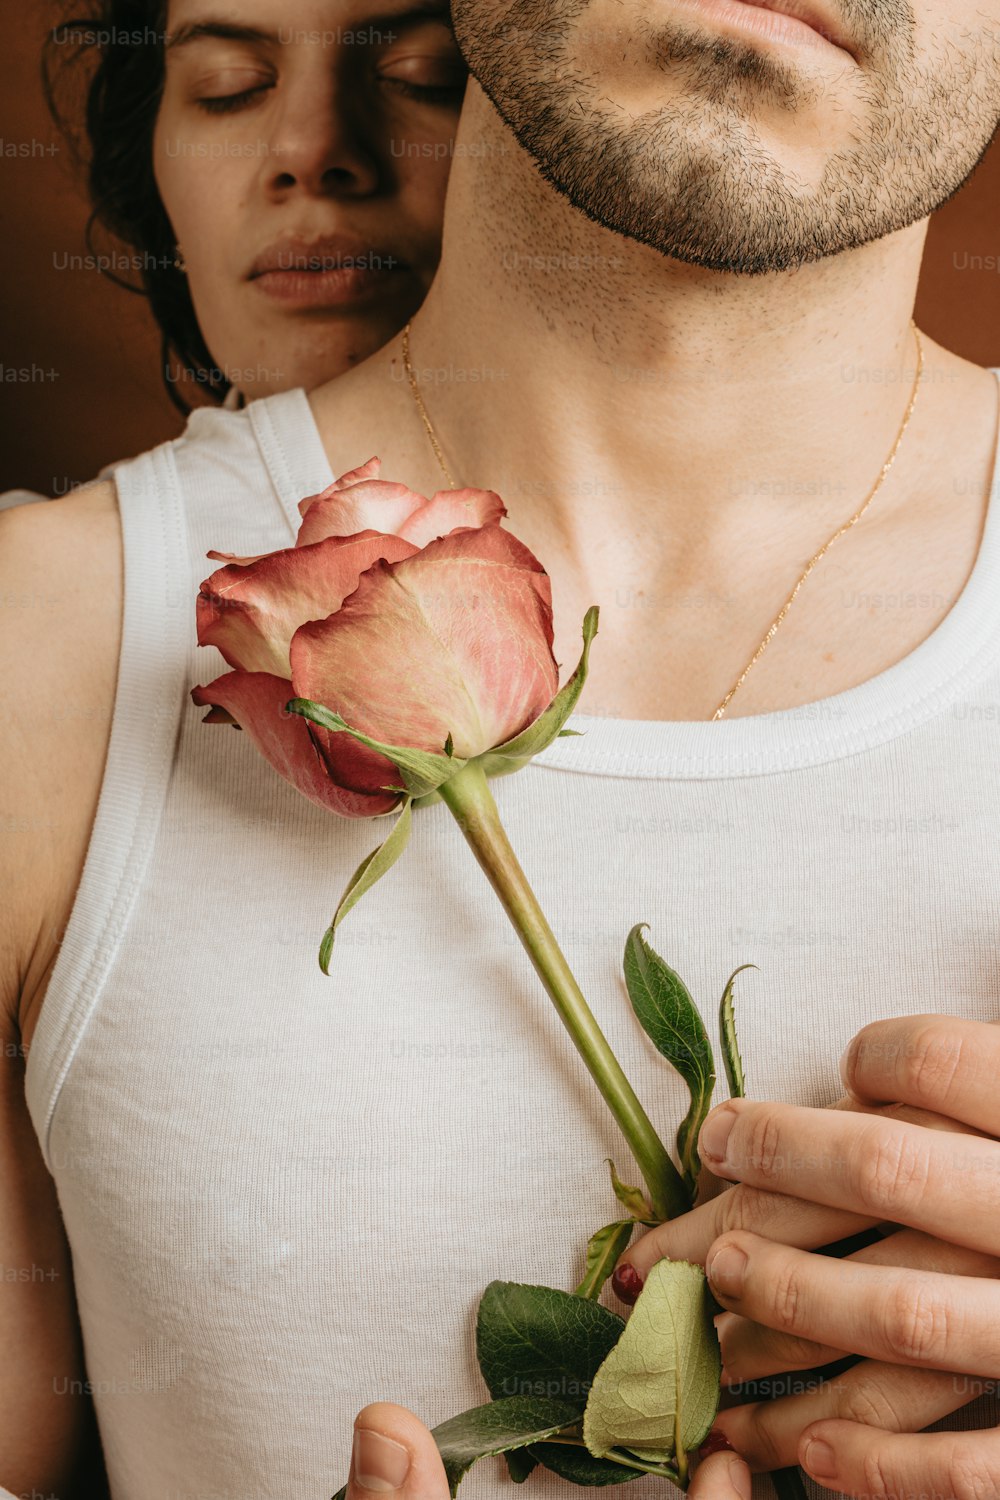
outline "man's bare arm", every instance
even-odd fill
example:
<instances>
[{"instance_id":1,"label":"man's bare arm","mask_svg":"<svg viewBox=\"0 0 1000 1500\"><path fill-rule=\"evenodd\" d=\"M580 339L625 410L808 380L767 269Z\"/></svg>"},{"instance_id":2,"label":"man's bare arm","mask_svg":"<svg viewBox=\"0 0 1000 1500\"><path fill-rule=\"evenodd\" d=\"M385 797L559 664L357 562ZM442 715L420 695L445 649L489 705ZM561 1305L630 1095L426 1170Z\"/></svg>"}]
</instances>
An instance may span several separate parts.
<instances>
[{"instance_id":1,"label":"man's bare arm","mask_svg":"<svg viewBox=\"0 0 1000 1500\"><path fill-rule=\"evenodd\" d=\"M86 503L71 513L69 499L0 513L0 1484L9 1494L52 1493L65 1500L102 1493L103 1467L86 1377L69 1250L53 1181L45 1165L25 1099L26 1046L22 1034L25 985L45 967L48 951L58 946L52 918L66 898L68 852L80 843L81 831L71 826L84 801L72 750L73 731L51 706L102 688L101 673L90 674L86 602L88 550L95 538ZM99 750L89 746L90 778Z\"/></svg>"}]
</instances>

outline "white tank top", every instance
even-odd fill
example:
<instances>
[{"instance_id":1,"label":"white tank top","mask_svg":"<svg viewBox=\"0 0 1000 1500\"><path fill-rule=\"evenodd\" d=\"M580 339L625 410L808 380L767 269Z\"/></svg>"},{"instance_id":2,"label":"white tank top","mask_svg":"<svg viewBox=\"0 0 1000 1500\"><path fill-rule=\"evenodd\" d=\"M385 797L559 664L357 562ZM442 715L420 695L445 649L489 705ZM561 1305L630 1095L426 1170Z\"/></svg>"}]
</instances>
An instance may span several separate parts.
<instances>
[{"instance_id":1,"label":"white tank top","mask_svg":"<svg viewBox=\"0 0 1000 1500\"><path fill-rule=\"evenodd\" d=\"M205 724L188 691L226 669L215 649L196 647L194 603L209 547L251 556L293 544L300 500L333 478L305 394L297 389L233 411L196 410L182 437L116 468L125 550L124 624L112 740L84 873L27 1061L27 1101L66 1218L91 1387L115 1500L327 1500L347 1478L353 1415L372 1399L399 1400L432 1425L488 1398L474 1355L477 1298L493 1277L573 1289L588 1235L616 1215L603 1158L632 1173L627 1150L444 805L419 810L407 855L343 923L328 979L317 968L317 944L348 876L384 830L321 812L272 771L244 734ZM798 709L716 722L643 722L576 716L585 738L561 738L522 772L493 784L510 837L597 1016L652 1118L668 1139L686 1107L684 1091L630 1014L620 974L624 938L637 920L713 1019L725 978L742 962L738 1023L752 1094L823 1107L840 1094L836 1060L857 1028L875 1017L929 1011L998 1017L1000 878L1000 485L997 474L975 569L947 617L907 658L860 686ZM472 1469L462 1500L510 1500L502 1459ZM523 1493L544 1500L571 1493L556 1477L536 1470ZM979 1404L951 1421L996 1424L996 1406ZM662 1481L636 1479L629 1500L664 1496ZM343 469L370 457L344 444Z\"/></svg>"}]
</instances>

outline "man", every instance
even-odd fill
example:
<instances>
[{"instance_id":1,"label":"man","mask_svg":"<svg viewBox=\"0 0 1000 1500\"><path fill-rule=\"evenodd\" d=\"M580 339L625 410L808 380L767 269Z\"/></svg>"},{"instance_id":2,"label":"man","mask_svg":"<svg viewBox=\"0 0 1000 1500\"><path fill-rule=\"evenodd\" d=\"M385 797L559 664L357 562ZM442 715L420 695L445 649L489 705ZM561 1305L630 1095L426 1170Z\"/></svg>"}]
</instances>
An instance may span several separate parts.
<instances>
[{"instance_id":1,"label":"man","mask_svg":"<svg viewBox=\"0 0 1000 1500\"><path fill-rule=\"evenodd\" d=\"M558 661L574 660L584 608L604 605L587 693L587 741L569 740L503 790L515 848L549 875L545 901L589 977L645 1096L675 1093L628 1033L605 959L645 901L670 927L669 961L705 986L754 953L768 961L771 1000L749 1012L742 1032L756 1095L797 1101L765 1107L732 1153L704 1151L719 1173L783 1195L752 1222L804 1250L828 1243L860 1219L912 1224L922 1243L885 1241L902 1277L942 1277L910 1301L961 1328L933 1369L982 1374L963 1289L997 1270L980 1240L996 1231L994 1123L980 1097L994 1032L987 1026L997 817L988 711L997 681L995 376L914 335L910 322L927 216L974 168L1000 116L1000 5L833 3L785 15L736 0L519 4L503 10L459 0L455 29L474 76L455 147L440 272L411 331L417 406L395 345L310 397L314 434L275 396L210 435L203 423L159 465L156 498L120 472L128 600L142 598L149 617L127 616L119 708L131 758L111 757L103 796L115 810L174 677L140 687L160 658L191 671L166 584L198 561L217 487L231 484L226 524L246 515L246 535L211 541L257 553L270 494L218 450L252 423L286 509L298 474L318 473L317 437L335 474L377 452L384 472L429 495L449 475L504 495L511 527L552 573ZM328 1011L297 968L296 1006L264 1068L253 1061L288 998L286 934L326 865L327 833L274 801L238 745L239 775L218 764L221 729L183 733L169 777L172 721L157 731L150 783L165 808L155 861L134 866L135 908L80 1049L77 1013L93 986L44 988L73 900L103 767L118 642L116 610L85 607L118 598L114 492L104 486L6 527L8 574L44 564L54 602L40 664L27 626L12 648L13 703L56 701L76 681L99 707L64 760L51 730L21 715L14 784L29 819L58 775L69 807L28 861L7 944L19 964L8 1010L41 1050L28 1055L32 1113L65 1213L95 1388L139 1339L136 1309L161 1331L155 1424L140 1444L132 1408L103 1395L102 1435L122 1486L197 1476L203 1486L327 1482L324 1416L378 1386L433 1421L479 1399L453 1367L473 1295L489 1275L565 1279L565 1253L603 1209L582 1163L614 1148L572 1074L553 1068L544 1023L508 985L512 962L470 886L426 844L398 869L391 942L340 954L336 1042L343 1087L323 1090ZM759 1469L806 1461L810 1423L853 1415L902 1428L882 1494L919 1494L921 1428L965 1404L953 1376L928 1392L920 1340L866 1341L854 1325L813 1320L814 1297L786 1327L800 1340L867 1358L769 1430L758 1408L720 1423ZM351 1486L444 1500L427 1430L399 1408L376 1406L358 1424L398 1447L362 1442ZM850 1072L854 1110L824 1112L836 1051L874 1015L895 1028L872 1055L924 1059L923 1089L903 1072ZM988 1493L993 1437L969 1433L934 1456L941 1494ZM689 1233L684 1253L711 1258L714 1232L738 1227L709 1206L632 1252L634 1277ZM251 1062L163 1071L173 1036L200 1035L207 1015L225 1047L245 1038ZM938 1192L918 1214L905 1183L958 1181L942 1150L976 1167L966 1218ZM209 916L193 867L220 869L224 849L236 868L281 868L280 892L221 878ZM474 1076L447 1039L482 1026L500 1039L494 1065ZM236 1001L201 920L236 928ZM323 1318L331 1288L349 1289L372 1333ZM876 1471L856 1436L840 1483L863 1495ZM852 1164L839 1175L753 1143L805 1137L810 1159ZM725 1305L767 1322L752 1263L742 1302L717 1281ZM724 1455L701 1482L728 1496L741 1475ZM406 991L397 1008L378 973L405 961ZM572 840L573 880L552 878L552 850ZM872 1326L884 1283L853 1289ZM189 495L190 550L167 523ZM735 1318L732 1335L751 1369L752 1324ZM332 153L324 190L347 191L343 165ZM65 1303L50 1347L70 1360ZM246 1180L253 1222L226 1193ZM66 1165L57 1149L82 1138L87 1149ZM806 1204L795 1229L783 1198ZM110 812L94 847L111 849ZM912 1012L947 1011L933 1029Z\"/></svg>"},{"instance_id":2,"label":"man","mask_svg":"<svg viewBox=\"0 0 1000 1500\"><path fill-rule=\"evenodd\" d=\"M430 416L460 481L491 486L507 497L516 531L541 557L554 557L558 660L572 660L574 628L589 600L615 590L648 606L604 613L589 691L600 712L640 718L708 718L782 605L804 562L856 510L889 451L915 368L909 325L929 213L959 188L990 142L1000 111L1000 7L849 0L757 6L730 0L645 4L527 0L498 8L456 0L453 22L475 79L459 138L482 149L488 172L457 152L448 198L443 268L413 328L418 362L431 368L490 365L505 376L485 387L435 384ZM932 347L920 391L923 408L880 498L881 515L828 562L734 702L735 714L767 712L854 687L900 660L936 628L966 581L978 546L997 444L995 378ZM755 1462L792 1463L806 1451L800 1430L819 1410L737 1429ZM365 423L374 450L381 413L364 381L315 395L319 424ZM705 1229L650 1236L637 1261L668 1254L702 1259L726 1223L717 1218ZM888 1478L917 1485L933 1471L928 1449L898 1440ZM825 1482L864 1483L862 1459L876 1447L857 1436ZM940 1444L934 1459L935 1494L963 1493ZM1000 1473L1000 1454L990 1461L965 1442L962 1473ZM868 1421L895 1426L889 1394L869 1398ZM389 471L435 479L409 447ZM931 606L897 609L888 601L925 587ZM873 604L852 626L844 606L846 589ZM899 1403L901 1425L920 1418L920 1401ZM952 1057L963 1041L948 1032L937 1048ZM783 1326L761 1293L757 1315ZM791 1233L774 1210L775 1234Z\"/></svg>"},{"instance_id":3,"label":"man","mask_svg":"<svg viewBox=\"0 0 1000 1500\"><path fill-rule=\"evenodd\" d=\"M571 660L575 621L608 584L652 605L605 615L589 691L603 712L643 718L709 718L778 612L806 559L857 509L888 451L916 368L910 322L929 212L956 191L990 142L1000 113L1000 8L855 0L751 6L736 0L682 0L657 6L534 0L495 8L457 0L453 21L475 79L459 138L486 148L490 171L469 168L458 151L450 189L443 269L413 330L420 363L431 367L482 364L505 372L488 390L433 386L432 422L458 475L507 495L515 529L542 556L555 556L556 619L565 626L555 657ZM996 448L996 380L933 347L920 391L924 406L880 498L880 517L822 566L729 712L768 712L864 683L927 639L964 586L979 544ZM940 1494L993 1493L1000 1467L995 1441L895 1439L875 1490L879 1444L839 1428L840 1463L813 1473L853 1493ZM705 1260L716 1234L747 1223L797 1244L815 1244L786 1206L817 1193L816 1176L765 1171L758 1163L725 1172L793 1195L740 1220L741 1208L651 1236L626 1259L646 1269L660 1253ZM865 1100L898 1100L996 1132L942 1085L960 1055L973 1071L974 1038L949 1028L931 1046L924 1093L896 1078ZM757 1464L803 1460L802 1427L827 1413L814 1404L781 1411L725 1424ZM924 1376L907 1370L906 1380L856 1393L855 1416L914 1431L940 1414ZM837 1344L827 1327L802 1358L742 1348L741 1379L822 1362L820 1344L893 1358L885 1341ZM791 1318L766 1293L769 1277L793 1272L775 1256L745 1293L749 1315L786 1329ZM315 397L320 421L364 420L364 396L329 388ZM929 1056L922 1030L895 1034L893 1056ZM801 1277L813 1296L794 1327L806 1339L826 1284ZM941 1247L911 1265L951 1270ZM871 605L849 625L846 591ZM524 475L531 475L531 507L515 504ZM966 1274L996 1274L996 1262L980 1260ZM921 607L894 607L902 594L923 595ZM932 1304L942 1324L958 1316L947 1304Z\"/></svg>"}]
</instances>

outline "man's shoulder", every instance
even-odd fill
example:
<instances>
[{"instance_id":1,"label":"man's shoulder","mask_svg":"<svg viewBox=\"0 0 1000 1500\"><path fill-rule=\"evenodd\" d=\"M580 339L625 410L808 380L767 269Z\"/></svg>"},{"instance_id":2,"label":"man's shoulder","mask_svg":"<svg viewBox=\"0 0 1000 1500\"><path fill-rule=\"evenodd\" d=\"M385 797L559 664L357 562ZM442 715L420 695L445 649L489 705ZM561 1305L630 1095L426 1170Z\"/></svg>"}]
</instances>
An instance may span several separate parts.
<instances>
[{"instance_id":1,"label":"man's shoulder","mask_svg":"<svg viewBox=\"0 0 1000 1500\"><path fill-rule=\"evenodd\" d=\"M3 664L0 691L8 706L0 730L18 729L22 738L32 732L31 706L44 726L43 694L76 687L80 693L96 690L116 665L123 589L121 535L115 485L102 479L54 500L15 506L0 512L0 655Z\"/></svg>"},{"instance_id":2,"label":"man's shoulder","mask_svg":"<svg viewBox=\"0 0 1000 1500\"><path fill-rule=\"evenodd\" d=\"M75 634L89 622L74 618L82 607L105 615L121 585L121 535L116 490L112 480L98 479L59 498L15 505L0 511L0 604L5 622L4 638L23 643L24 638L72 625Z\"/></svg>"},{"instance_id":3,"label":"man's shoulder","mask_svg":"<svg viewBox=\"0 0 1000 1500\"><path fill-rule=\"evenodd\" d=\"M121 544L114 484L103 480L46 503L15 506L0 513L0 756L4 768L0 799L0 900L4 915L0 928L0 1003L8 1010L37 941L39 927L55 893L65 882L64 867L74 856L100 786L114 700L123 598Z\"/></svg>"},{"instance_id":4,"label":"man's shoulder","mask_svg":"<svg viewBox=\"0 0 1000 1500\"><path fill-rule=\"evenodd\" d=\"M6 623L3 638L24 644L27 639L36 639L42 649L48 638L69 631L81 643L119 612L121 596L121 531L114 480L96 480L58 498L34 504L16 505L0 512L0 604Z\"/></svg>"},{"instance_id":5,"label":"man's shoulder","mask_svg":"<svg viewBox=\"0 0 1000 1500\"><path fill-rule=\"evenodd\" d=\"M913 430L906 443L918 454L922 479L917 483L929 507L952 503L956 494L987 498L997 457L998 415L1000 411L1000 383L993 369L965 359L925 336L925 368Z\"/></svg>"},{"instance_id":6,"label":"man's shoulder","mask_svg":"<svg viewBox=\"0 0 1000 1500\"><path fill-rule=\"evenodd\" d=\"M1000 367L1000 360L997 366L983 365L958 354L925 335L924 342L929 377L937 383L943 384L958 392L970 393L996 383L995 369Z\"/></svg>"},{"instance_id":7,"label":"man's shoulder","mask_svg":"<svg viewBox=\"0 0 1000 1500\"><path fill-rule=\"evenodd\" d=\"M117 507L115 486L111 478L98 477L84 484L76 486L61 496L51 497L27 490L12 490L0 494L0 519L12 538L16 537L27 542L36 526L44 527L53 519L58 526L102 514L110 517Z\"/></svg>"}]
</instances>

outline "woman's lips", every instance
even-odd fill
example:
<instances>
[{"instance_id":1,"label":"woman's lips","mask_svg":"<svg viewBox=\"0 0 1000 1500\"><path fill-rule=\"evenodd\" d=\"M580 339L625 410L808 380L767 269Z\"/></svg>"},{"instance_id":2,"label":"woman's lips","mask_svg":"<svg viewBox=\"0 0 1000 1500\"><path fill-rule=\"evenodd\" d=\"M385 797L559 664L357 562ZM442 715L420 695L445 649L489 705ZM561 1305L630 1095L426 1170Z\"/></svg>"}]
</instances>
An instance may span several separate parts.
<instances>
[{"instance_id":1,"label":"woman's lips","mask_svg":"<svg viewBox=\"0 0 1000 1500\"><path fill-rule=\"evenodd\" d=\"M384 296L390 278L409 269L384 246L374 246L353 232L312 235L289 232L278 237L256 257L249 270L249 279L264 295L290 309L328 309L347 308Z\"/></svg>"},{"instance_id":2,"label":"woman's lips","mask_svg":"<svg viewBox=\"0 0 1000 1500\"><path fill-rule=\"evenodd\" d=\"M323 265L321 261L314 270L297 263L285 268L277 267L259 272L251 278L251 283L267 296L289 308L332 308L353 305L384 293L389 278L406 269L399 262L390 257L380 263L376 258L354 265Z\"/></svg>"}]
</instances>

